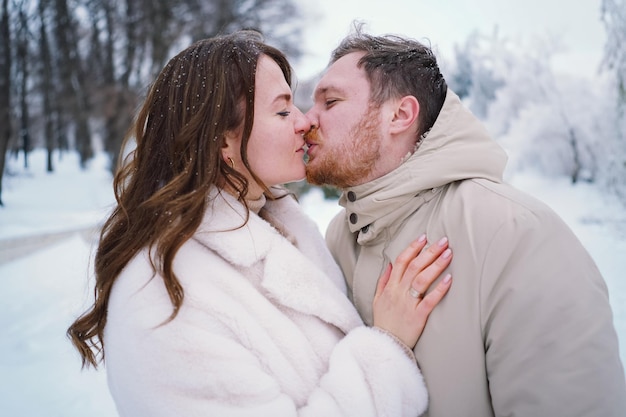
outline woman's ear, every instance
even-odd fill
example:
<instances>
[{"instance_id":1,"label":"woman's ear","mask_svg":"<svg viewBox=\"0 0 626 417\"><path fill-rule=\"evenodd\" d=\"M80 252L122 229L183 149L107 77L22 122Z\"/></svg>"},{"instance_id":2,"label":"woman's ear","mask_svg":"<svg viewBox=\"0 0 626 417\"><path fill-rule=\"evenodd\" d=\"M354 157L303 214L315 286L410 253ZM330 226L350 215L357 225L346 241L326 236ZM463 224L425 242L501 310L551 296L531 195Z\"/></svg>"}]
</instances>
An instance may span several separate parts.
<instances>
[{"instance_id":1,"label":"woman's ear","mask_svg":"<svg viewBox=\"0 0 626 417\"><path fill-rule=\"evenodd\" d=\"M224 135L224 142L221 149L222 159L227 163L233 165L230 161L239 159L238 156L240 151L241 137L237 132L233 131L227 131Z\"/></svg>"},{"instance_id":2,"label":"woman's ear","mask_svg":"<svg viewBox=\"0 0 626 417\"><path fill-rule=\"evenodd\" d=\"M394 113L394 115L389 127L392 134L397 134L402 133L414 126L418 118L420 108L418 100L414 96L408 95L410 96L405 96L398 100Z\"/></svg>"}]
</instances>

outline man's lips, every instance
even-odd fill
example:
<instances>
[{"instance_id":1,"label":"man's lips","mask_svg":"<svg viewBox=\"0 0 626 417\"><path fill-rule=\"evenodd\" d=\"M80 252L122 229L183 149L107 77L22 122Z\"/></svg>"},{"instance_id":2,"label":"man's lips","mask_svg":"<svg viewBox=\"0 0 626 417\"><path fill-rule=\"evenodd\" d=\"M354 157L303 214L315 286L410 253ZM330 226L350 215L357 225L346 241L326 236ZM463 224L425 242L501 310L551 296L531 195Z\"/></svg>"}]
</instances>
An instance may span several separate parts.
<instances>
[{"instance_id":1,"label":"man's lips","mask_svg":"<svg viewBox=\"0 0 626 417\"><path fill-rule=\"evenodd\" d=\"M307 145L315 144L318 138L318 128L314 128L305 133L304 138L305 141Z\"/></svg>"},{"instance_id":2,"label":"man's lips","mask_svg":"<svg viewBox=\"0 0 626 417\"><path fill-rule=\"evenodd\" d=\"M310 159L312 156L312 152L317 146L317 144L307 142L307 149L306 153L309 157Z\"/></svg>"},{"instance_id":3,"label":"man's lips","mask_svg":"<svg viewBox=\"0 0 626 417\"><path fill-rule=\"evenodd\" d=\"M304 137L307 147L307 154L311 156L311 152L317 145L318 133L318 129L311 129L310 131L306 133Z\"/></svg>"}]
</instances>

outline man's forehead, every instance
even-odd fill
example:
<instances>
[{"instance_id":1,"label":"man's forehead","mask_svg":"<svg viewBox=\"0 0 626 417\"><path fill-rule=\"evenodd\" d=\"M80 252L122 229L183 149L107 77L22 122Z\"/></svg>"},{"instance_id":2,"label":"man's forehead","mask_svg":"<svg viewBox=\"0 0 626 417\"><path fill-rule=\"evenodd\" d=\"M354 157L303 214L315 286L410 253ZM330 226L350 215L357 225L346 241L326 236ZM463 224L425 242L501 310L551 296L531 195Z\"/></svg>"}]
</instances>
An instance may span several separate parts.
<instances>
[{"instance_id":1,"label":"man's forehead","mask_svg":"<svg viewBox=\"0 0 626 417\"><path fill-rule=\"evenodd\" d=\"M352 52L341 57L329 65L329 67L327 68L325 76L335 74L348 74L353 75L357 73L362 74L364 73L363 67L359 65L360 59L366 54L363 52Z\"/></svg>"},{"instance_id":2,"label":"man's forehead","mask_svg":"<svg viewBox=\"0 0 626 417\"><path fill-rule=\"evenodd\" d=\"M314 92L315 96L333 93L331 94L345 93L356 88L358 84L361 84L358 88L362 88L362 81L370 85L365 72L358 64L358 62L363 53L352 53L340 58L329 66L318 83Z\"/></svg>"}]
</instances>

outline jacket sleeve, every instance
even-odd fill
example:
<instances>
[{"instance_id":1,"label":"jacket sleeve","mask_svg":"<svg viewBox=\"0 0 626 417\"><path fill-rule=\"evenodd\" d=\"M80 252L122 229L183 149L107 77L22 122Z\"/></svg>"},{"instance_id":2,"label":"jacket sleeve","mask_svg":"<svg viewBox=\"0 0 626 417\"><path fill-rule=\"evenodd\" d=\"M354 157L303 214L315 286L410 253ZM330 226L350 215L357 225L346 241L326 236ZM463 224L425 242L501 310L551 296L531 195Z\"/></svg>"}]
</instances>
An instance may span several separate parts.
<instances>
[{"instance_id":1,"label":"jacket sleeve","mask_svg":"<svg viewBox=\"0 0 626 417\"><path fill-rule=\"evenodd\" d=\"M619 358L617 337L614 329L606 285L594 262L575 236L557 216L550 212L521 211L504 223L494 237L484 263L481 286L481 320L486 353L486 364L493 407L496 416L614 416L626 416L626 392L623 368Z\"/></svg>"},{"instance_id":2,"label":"jacket sleeve","mask_svg":"<svg viewBox=\"0 0 626 417\"><path fill-rule=\"evenodd\" d=\"M389 336L373 329L364 326L353 330L337 345L330 359L328 371L322 378L319 385L311 395L306 406L300 410L300 416L419 416L426 408L428 399L425 385L413 357L406 354L403 347Z\"/></svg>"},{"instance_id":3,"label":"jacket sleeve","mask_svg":"<svg viewBox=\"0 0 626 417\"><path fill-rule=\"evenodd\" d=\"M284 374L289 372L283 368L283 381L278 381L275 374L254 351L242 344L215 325L215 331L195 329L195 334L181 329L175 333L156 330L156 334L142 339L140 351L123 353L125 364L116 363L115 374L109 381L121 417L143 415L158 417L185 416L215 416L334 417L418 416L427 406L427 394L421 375L415 364L391 337L364 326L354 329L337 344L330 357L326 371L310 390L299 390L300 379L295 374L291 386L285 390Z\"/></svg>"}]
</instances>

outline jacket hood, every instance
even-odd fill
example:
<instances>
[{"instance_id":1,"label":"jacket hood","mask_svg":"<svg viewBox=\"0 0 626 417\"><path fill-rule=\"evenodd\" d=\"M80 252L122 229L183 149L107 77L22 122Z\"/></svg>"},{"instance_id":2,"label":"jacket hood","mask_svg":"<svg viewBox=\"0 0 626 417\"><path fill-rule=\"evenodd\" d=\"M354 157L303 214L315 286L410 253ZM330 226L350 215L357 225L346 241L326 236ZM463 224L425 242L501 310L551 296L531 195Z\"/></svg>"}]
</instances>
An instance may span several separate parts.
<instances>
[{"instance_id":1,"label":"jacket hood","mask_svg":"<svg viewBox=\"0 0 626 417\"><path fill-rule=\"evenodd\" d=\"M430 199L429 191L431 195L436 194L439 187L455 181L473 178L482 178L501 183L507 159L506 153L490 136L482 124L461 102L459 98L452 90L448 90L441 112L430 131L423 140L417 151L393 171L377 179L361 185L345 189L338 203L346 208L350 230L355 232L378 221L377 228L384 226L380 221L391 213L404 206L408 201L421 194L421 203ZM412 211L416 209L416 201L409 206Z\"/></svg>"}]
</instances>

